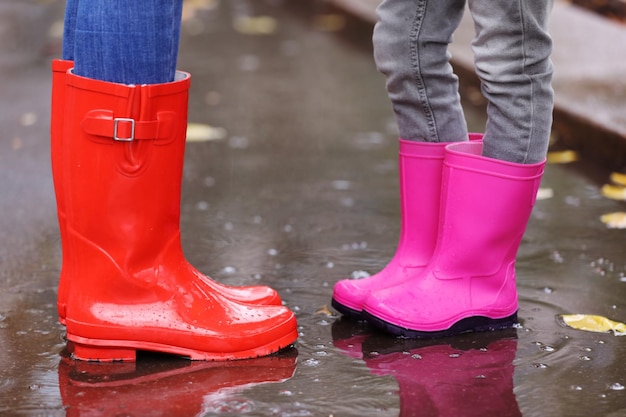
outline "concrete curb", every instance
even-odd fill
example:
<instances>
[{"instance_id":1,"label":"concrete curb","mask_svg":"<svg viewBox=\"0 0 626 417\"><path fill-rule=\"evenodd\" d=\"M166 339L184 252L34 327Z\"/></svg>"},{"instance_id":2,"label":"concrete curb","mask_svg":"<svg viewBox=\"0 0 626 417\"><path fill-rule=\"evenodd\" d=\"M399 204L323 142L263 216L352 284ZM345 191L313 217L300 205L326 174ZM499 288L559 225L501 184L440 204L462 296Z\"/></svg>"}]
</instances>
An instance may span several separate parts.
<instances>
[{"instance_id":1,"label":"concrete curb","mask_svg":"<svg viewBox=\"0 0 626 417\"><path fill-rule=\"evenodd\" d=\"M555 47L553 57L555 72L553 83L555 92L554 129L558 136L559 143L579 151L586 158L614 170L626 170L626 26L609 20L561 0L556 0L551 20L551 32ZM463 81L478 85L479 81L474 71L473 56L470 45L474 32L471 18L467 12L450 47L454 68ZM372 25L376 22L375 10L381 0L327 0L330 4Z\"/></svg>"}]
</instances>

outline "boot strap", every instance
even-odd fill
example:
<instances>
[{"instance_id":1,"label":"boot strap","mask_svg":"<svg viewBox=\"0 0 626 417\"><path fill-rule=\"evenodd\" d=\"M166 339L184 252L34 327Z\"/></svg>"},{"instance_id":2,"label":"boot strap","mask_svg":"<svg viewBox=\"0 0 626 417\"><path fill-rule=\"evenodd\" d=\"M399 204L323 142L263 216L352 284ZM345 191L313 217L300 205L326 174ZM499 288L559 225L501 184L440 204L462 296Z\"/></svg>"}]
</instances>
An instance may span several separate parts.
<instances>
[{"instance_id":1,"label":"boot strap","mask_svg":"<svg viewBox=\"0 0 626 417\"><path fill-rule=\"evenodd\" d=\"M148 121L139 121L131 118L115 117L112 111L106 110L92 110L87 113L81 124L81 128L89 135L98 136L116 141L127 142L131 142L135 140L167 140L173 138L175 119L175 113L170 111L157 112L156 120Z\"/></svg>"}]
</instances>

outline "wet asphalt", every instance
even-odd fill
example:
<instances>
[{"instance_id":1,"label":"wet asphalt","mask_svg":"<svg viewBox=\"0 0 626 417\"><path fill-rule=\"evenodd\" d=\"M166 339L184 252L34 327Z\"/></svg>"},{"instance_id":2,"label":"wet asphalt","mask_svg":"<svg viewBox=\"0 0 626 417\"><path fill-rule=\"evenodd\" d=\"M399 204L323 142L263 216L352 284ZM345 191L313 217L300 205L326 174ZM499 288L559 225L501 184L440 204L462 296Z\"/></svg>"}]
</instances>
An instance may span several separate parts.
<instances>
[{"instance_id":1,"label":"wet asphalt","mask_svg":"<svg viewBox=\"0 0 626 417\"><path fill-rule=\"evenodd\" d=\"M511 331L465 336L426 343L392 339L336 315L329 306L333 284L339 279L380 270L394 253L399 227L395 129L381 74L374 69L369 38L372 27L339 14L322 2L265 0L187 1L178 67L193 74L188 121L211 127L212 136L188 142L184 173L181 228L186 256L198 269L229 285L260 283L273 286L298 317L300 337L295 347L274 357L226 364L189 362L182 359L145 354L138 363L105 365L74 362L67 353L55 306L61 252L49 158L49 122L50 60L59 56L63 1L12 0L0 4L0 205L0 414L8 416L162 415L341 416L626 416L626 350L623 337L566 328L556 318L563 313L596 314L626 322L626 229L608 229L599 216L626 210L626 203L603 197L601 190L612 171L581 154L578 162L549 164L541 186L548 198L538 200L519 252L517 267L521 326ZM479 131L484 123L484 108L472 105L476 91L469 82L463 90L470 130Z\"/></svg>"}]
</instances>

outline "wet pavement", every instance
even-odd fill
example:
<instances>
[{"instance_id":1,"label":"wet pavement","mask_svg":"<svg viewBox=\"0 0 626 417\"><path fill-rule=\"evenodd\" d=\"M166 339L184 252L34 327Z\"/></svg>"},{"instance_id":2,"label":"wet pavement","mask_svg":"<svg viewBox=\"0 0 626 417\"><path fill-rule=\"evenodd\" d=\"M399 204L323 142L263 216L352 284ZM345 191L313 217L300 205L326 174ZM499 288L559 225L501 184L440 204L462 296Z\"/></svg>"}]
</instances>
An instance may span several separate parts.
<instances>
[{"instance_id":1,"label":"wet pavement","mask_svg":"<svg viewBox=\"0 0 626 417\"><path fill-rule=\"evenodd\" d=\"M555 318L562 313L598 314L626 322L626 230L606 228L599 216L625 210L625 203L604 198L599 188L609 181L610 170L587 160L549 165L541 187L549 197L537 202L517 259L521 327L510 331L450 338L427 343L395 339L375 333L363 325L341 319L328 309L333 284L339 279L381 269L393 254L399 229L395 128L382 77L376 72L371 55L369 26L340 16L320 2L263 0L187 1L179 66L193 74L189 122L212 126L210 137L188 142L183 189L181 226L186 257L200 270L230 285L261 283L273 286L298 316L300 337L294 348L271 358L229 363L204 363L146 354L135 364L94 364L73 362L67 355L55 304L61 253L50 170L48 140L50 60L58 56L63 2L12 0L0 4L0 124L0 233L0 414L10 416L160 415L343 416L626 416L626 351L625 338L564 328ZM471 130L479 130L484 122L483 108L466 106Z\"/></svg>"}]
</instances>

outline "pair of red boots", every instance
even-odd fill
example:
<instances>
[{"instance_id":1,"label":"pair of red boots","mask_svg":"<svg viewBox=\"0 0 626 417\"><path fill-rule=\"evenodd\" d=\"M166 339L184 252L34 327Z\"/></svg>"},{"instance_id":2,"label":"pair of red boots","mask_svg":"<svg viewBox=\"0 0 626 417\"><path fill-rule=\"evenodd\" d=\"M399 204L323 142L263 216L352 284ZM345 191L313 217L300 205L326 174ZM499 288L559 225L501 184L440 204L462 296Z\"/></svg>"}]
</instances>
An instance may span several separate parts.
<instances>
[{"instance_id":1,"label":"pair of red boots","mask_svg":"<svg viewBox=\"0 0 626 417\"><path fill-rule=\"evenodd\" d=\"M292 344L298 337L295 315L282 304L277 292L266 286L229 287L218 284L202 274L186 261L181 247L179 222L182 173L186 135L190 75L179 71L174 82L162 84L129 86L84 78L72 73L73 62L58 60L53 62L51 133L51 157L63 251L63 259L58 298L58 316L67 329L67 339L74 344L74 357L78 359L104 361L134 361L137 349L170 353L200 360L221 360L251 358L270 354Z\"/></svg>"}]
</instances>

